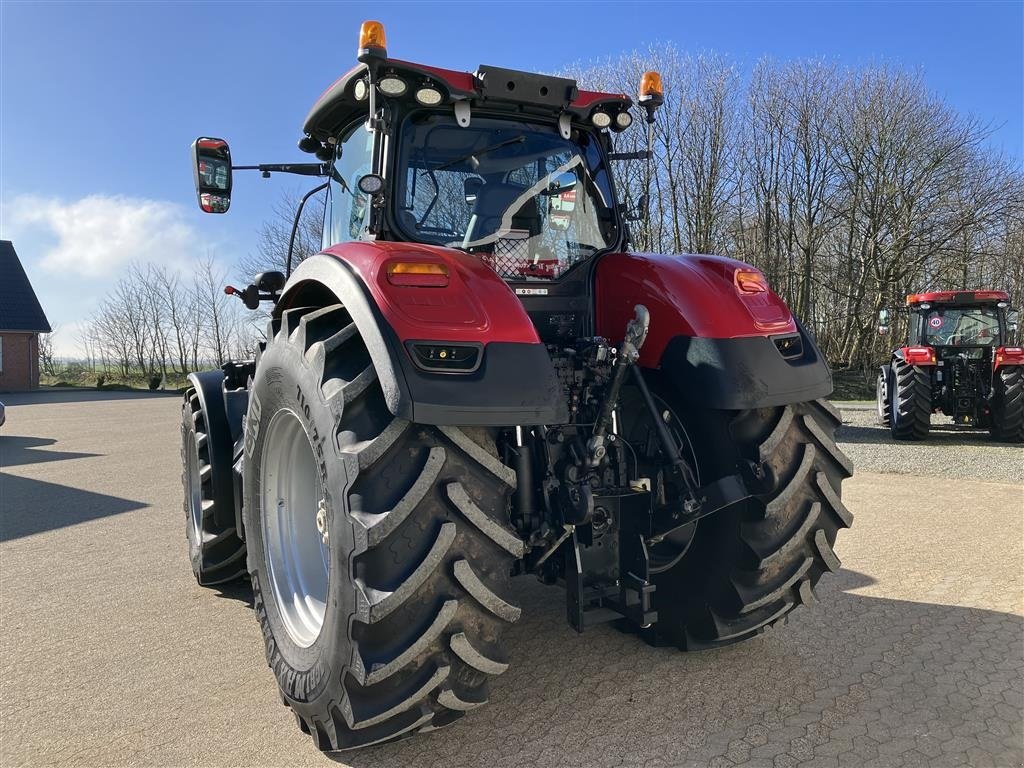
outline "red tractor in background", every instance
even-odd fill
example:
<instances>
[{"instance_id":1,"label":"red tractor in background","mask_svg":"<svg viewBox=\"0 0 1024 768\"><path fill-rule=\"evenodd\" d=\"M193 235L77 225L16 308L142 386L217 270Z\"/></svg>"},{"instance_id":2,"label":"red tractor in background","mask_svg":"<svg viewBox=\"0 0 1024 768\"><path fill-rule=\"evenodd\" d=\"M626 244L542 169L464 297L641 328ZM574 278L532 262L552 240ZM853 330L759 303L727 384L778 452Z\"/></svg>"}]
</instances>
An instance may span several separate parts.
<instances>
[{"instance_id":1,"label":"red tractor in background","mask_svg":"<svg viewBox=\"0 0 1024 768\"><path fill-rule=\"evenodd\" d=\"M1013 346L1017 331L1017 313L1010 308L1008 293L985 289L981 291L939 291L908 295L907 303L909 317L907 343L893 352L890 362L882 366L877 379L876 400L879 423L889 426L893 437L899 440L923 440L929 436L931 413L938 412L951 417L954 423L988 429L994 439L1007 442L1024 442L1024 348ZM888 309L880 312L880 332L887 332L890 320Z\"/></svg>"},{"instance_id":2,"label":"red tractor in background","mask_svg":"<svg viewBox=\"0 0 1024 768\"><path fill-rule=\"evenodd\" d=\"M573 80L484 66L471 75L387 58L382 26L368 21L361 31L358 65L330 86L309 112L299 146L320 162L248 167L322 177L326 201L322 251L285 273L265 272L237 294L249 307L272 303L271 319L255 359L191 375L182 420L186 529L193 569L201 585L249 576L270 666L299 725L324 750L353 748L443 726L488 701L488 681L511 663L500 636L519 616L509 577L526 573L566 589L568 622L579 632L599 622L620 621L650 642L699 651L753 638L812 600L815 584L840 564L833 549L838 531L852 523L839 489L853 468L833 439L840 416L826 401L832 376L815 344L756 268L724 257L629 252L629 223L638 216L617 196L613 163L651 154L615 152L614 137L634 121L629 96L581 90ZM223 214L230 206L232 164L226 141L202 137L192 146L197 195L203 211ZM650 124L663 97L660 77L649 71L640 83L640 113Z\"/></svg>"}]
</instances>

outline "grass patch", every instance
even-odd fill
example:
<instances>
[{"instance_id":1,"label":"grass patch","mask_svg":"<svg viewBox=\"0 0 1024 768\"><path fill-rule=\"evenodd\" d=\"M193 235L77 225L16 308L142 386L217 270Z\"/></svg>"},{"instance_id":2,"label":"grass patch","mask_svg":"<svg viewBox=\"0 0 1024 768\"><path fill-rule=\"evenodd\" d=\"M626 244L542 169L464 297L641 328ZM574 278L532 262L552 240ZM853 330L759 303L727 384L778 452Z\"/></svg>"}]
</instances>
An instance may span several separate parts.
<instances>
[{"instance_id":1,"label":"grass patch","mask_svg":"<svg viewBox=\"0 0 1024 768\"><path fill-rule=\"evenodd\" d=\"M98 368L93 369L79 364L72 364L52 375L42 374L40 378L40 384L53 387L76 387L110 391L150 391L160 389L160 376L151 377L142 372L133 372L126 376L121 371ZM164 385L164 391L183 391L187 385L186 374L168 373Z\"/></svg>"}]
</instances>

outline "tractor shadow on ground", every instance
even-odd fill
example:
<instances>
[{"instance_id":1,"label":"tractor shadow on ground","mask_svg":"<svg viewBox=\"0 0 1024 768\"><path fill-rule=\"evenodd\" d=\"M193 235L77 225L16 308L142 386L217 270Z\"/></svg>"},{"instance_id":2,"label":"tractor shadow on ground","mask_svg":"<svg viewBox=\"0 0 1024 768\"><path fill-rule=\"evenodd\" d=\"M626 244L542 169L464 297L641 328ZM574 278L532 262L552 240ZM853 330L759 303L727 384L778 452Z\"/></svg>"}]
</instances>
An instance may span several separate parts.
<instances>
[{"instance_id":1,"label":"tractor shadow on ground","mask_svg":"<svg viewBox=\"0 0 1024 768\"><path fill-rule=\"evenodd\" d=\"M18 466L64 460L99 456L100 454L79 452L53 451L42 448L56 444L56 439L31 436L9 435L0 434L0 470Z\"/></svg>"},{"instance_id":2,"label":"tractor shadow on ground","mask_svg":"<svg viewBox=\"0 0 1024 768\"><path fill-rule=\"evenodd\" d=\"M26 405L77 403L156 398L181 398L182 394L176 391L118 390L97 390L90 388L42 388L32 391L0 394L0 401L10 408ZM8 413L8 419L12 414Z\"/></svg>"},{"instance_id":3,"label":"tractor shadow on ground","mask_svg":"<svg viewBox=\"0 0 1024 768\"><path fill-rule=\"evenodd\" d=\"M0 542L16 539L85 522L141 509L149 506L144 502L97 493L62 485L0 472ZM63 454L65 459L73 454ZM5 438L0 438L1 444Z\"/></svg>"},{"instance_id":4,"label":"tractor shadow on ground","mask_svg":"<svg viewBox=\"0 0 1024 768\"><path fill-rule=\"evenodd\" d=\"M522 619L507 632L511 668L492 682L490 703L439 732L361 750L324 755L332 761L358 768L417 765L501 768L516 766L707 765L722 754L743 765L757 746L791 764L815 759L814 745L831 744L854 763L894 764L889 749L907 738L927 751L966 729L979 739L958 747L960 752L980 743L988 753L985 764L1006 765L1021 763L1021 675L1024 665L1019 652L1024 616L988 610L881 598L855 593L875 582L862 574L844 570L817 589L819 602L797 610L789 624L746 642L711 651L684 654L671 647L654 648L605 624L578 636L565 625L562 593L526 579L515 580L515 597L525 608ZM861 743L841 731L866 728L871 737Z\"/></svg>"},{"instance_id":5,"label":"tractor shadow on ground","mask_svg":"<svg viewBox=\"0 0 1024 768\"><path fill-rule=\"evenodd\" d=\"M223 599L241 602L250 608L254 608L254 597L250 579L247 576L225 584L215 585L211 587L216 597Z\"/></svg>"}]
</instances>

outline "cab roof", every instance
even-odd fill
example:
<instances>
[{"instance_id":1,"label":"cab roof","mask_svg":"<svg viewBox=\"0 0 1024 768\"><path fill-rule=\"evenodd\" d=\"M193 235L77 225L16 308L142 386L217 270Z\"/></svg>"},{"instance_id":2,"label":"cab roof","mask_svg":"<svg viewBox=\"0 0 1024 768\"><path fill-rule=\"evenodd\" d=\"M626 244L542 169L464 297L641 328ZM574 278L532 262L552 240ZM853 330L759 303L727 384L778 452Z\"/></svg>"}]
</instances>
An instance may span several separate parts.
<instances>
[{"instance_id":1,"label":"cab roof","mask_svg":"<svg viewBox=\"0 0 1024 768\"><path fill-rule=\"evenodd\" d=\"M393 76L403 79L408 84L404 97L411 99L416 90L427 85L442 91L442 104L451 104L457 101L468 101L472 107L484 106L527 113L556 116L565 111L578 121L589 118L595 110L608 111L614 119L616 112L626 111L634 104L628 95L578 89L576 80L482 65L473 73L443 69L389 58L379 67L377 79ZM322 141L334 136L349 123L365 115L367 110L365 98L357 99L355 93L356 82L366 78L367 66L361 63L343 75L324 91L310 110L303 127L304 133Z\"/></svg>"},{"instance_id":2,"label":"cab roof","mask_svg":"<svg viewBox=\"0 0 1024 768\"><path fill-rule=\"evenodd\" d=\"M963 305L980 304L989 304L1001 301L1009 301L1008 293L996 290L979 290L977 291L936 291L908 295L906 301L907 305L911 306L923 303L937 303Z\"/></svg>"}]
</instances>

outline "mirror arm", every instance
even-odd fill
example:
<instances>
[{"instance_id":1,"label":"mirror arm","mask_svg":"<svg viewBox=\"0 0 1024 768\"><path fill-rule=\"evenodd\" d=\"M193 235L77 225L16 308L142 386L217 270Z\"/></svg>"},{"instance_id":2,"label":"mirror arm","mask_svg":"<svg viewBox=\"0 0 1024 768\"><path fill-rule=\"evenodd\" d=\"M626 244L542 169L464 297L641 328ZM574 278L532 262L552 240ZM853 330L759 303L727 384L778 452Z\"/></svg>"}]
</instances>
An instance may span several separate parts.
<instances>
[{"instance_id":1,"label":"mirror arm","mask_svg":"<svg viewBox=\"0 0 1024 768\"><path fill-rule=\"evenodd\" d=\"M287 173L308 176L328 176L328 165L321 163L293 163L291 164L264 164L248 166L231 166L232 171L239 170L258 170L266 177L270 176L271 172Z\"/></svg>"},{"instance_id":2,"label":"mirror arm","mask_svg":"<svg viewBox=\"0 0 1024 768\"><path fill-rule=\"evenodd\" d=\"M328 188L330 182L326 182L315 187L305 194L298 207L291 232L287 256L286 273L286 279L290 277L292 266L292 257L294 242L304 206L309 198L315 194Z\"/></svg>"}]
</instances>

